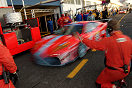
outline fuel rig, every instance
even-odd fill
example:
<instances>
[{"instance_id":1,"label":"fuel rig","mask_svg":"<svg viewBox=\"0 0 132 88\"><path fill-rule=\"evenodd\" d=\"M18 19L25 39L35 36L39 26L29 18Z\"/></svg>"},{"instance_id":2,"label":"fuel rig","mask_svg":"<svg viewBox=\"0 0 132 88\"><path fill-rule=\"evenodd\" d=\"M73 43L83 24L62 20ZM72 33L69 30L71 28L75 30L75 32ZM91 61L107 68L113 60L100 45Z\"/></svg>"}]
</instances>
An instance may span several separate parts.
<instances>
[{"instance_id":1,"label":"fuel rig","mask_svg":"<svg viewBox=\"0 0 132 88\"><path fill-rule=\"evenodd\" d=\"M4 44L9 50L12 55L14 55L22 52L32 48L35 43L36 42L40 40L41 40L41 36L39 26L39 20L36 18L29 19L25 20L23 20L20 12L7 12L5 15L5 11L7 10L2 11L4 10L2 9L6 9L2 7L2 8L0 7L1 12L2 12L4 13L0 13L0 15L3 15L2 19L4 19L4 20L0 22L0 42Z\"/></svg>"}]
</instances>

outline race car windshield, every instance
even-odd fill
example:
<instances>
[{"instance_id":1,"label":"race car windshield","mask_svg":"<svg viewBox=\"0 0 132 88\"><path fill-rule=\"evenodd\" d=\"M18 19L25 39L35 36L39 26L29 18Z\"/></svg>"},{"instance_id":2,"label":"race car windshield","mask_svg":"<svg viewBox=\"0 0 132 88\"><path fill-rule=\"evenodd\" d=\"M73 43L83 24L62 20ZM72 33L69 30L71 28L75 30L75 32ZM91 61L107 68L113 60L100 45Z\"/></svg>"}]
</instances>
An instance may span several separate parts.
<instances>
[{"instance_id":1,"label":"race car windshield","mask_svg":"<svg viewBox=\"0 0 132 88\"><path fill-rule=\"evenodd\" d=\"M56 31L54 31L54 34L59 35L70 35L74 33L74 32L78 32L80 35L82 32L83 25L77 24L74 25L67 25L62 28L61 28Z\"/></svg>"},{"instance_id":2,"label":"race car windshield","mask_svg":"<svg viewBox=\"0 0 132 88\"><path fill-rule=\"evenodd\" d=\"M94 22L90 22L86 24L86 28L85 33L86 33L93 31L98 25L98 23Z\"/></svg>"}]
</instances>

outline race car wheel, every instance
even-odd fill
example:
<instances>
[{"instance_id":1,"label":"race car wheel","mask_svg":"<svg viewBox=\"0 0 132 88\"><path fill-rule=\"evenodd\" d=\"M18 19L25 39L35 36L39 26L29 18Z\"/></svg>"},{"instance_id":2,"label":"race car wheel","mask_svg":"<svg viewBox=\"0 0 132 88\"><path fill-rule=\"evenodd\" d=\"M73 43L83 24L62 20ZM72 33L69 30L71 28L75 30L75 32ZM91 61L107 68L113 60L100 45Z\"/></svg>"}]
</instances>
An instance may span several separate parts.
<instances>
[{"instance_id":1,"label":"race car wheel","mask_svg":"<svg viewBox=\"0 0 132 88\"><path fill-rule=\"evenodd\" d=\"M81 43L79 44L78 53L79 57L81 58L86 55L87 51L87 46L85 44Z\"/></svg>"}]
</instances>

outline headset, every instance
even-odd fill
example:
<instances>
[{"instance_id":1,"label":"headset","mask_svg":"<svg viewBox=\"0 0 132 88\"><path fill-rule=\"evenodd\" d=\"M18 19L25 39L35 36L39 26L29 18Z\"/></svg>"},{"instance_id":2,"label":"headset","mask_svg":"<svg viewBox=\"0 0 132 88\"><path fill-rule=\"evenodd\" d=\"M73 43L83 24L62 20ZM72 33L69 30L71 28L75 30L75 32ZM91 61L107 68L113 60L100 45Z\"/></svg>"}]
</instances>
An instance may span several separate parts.
<instances>
[{"instance_id":1,"label":"headset","mask_svg":"<svg viewBox=\"0 0 132 88\"><path fill-rule=\"evenodd\" d=\"M107 29L107 30L109 34L114 30L112 28L108 26Z\"/></svg>"}]
</instances>

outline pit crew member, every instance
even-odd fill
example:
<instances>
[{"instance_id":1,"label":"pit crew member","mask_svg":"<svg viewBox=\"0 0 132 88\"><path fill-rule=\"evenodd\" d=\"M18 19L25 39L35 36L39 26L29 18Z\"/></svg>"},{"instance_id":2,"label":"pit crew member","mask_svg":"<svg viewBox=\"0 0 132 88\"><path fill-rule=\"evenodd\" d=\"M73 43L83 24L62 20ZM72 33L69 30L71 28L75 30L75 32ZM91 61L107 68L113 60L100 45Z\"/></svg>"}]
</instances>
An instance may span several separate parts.
<instances>
[{"instance_id":1,"label":"pit crew member","mask_svg":"<svg viewBox=\"0 0 132 88\"><path fill-rule=\"evenodd\" d=\"M11 73L10 77L11 75L13 78L13 75L15 79L18 77L16 72L17 68L17 67L14 61L12 56L7 48L0 42L0 51L1 49L0 54L0 88L15 88L15 87L12 82L9 78L6 73L9 71Z\"/></svg>"},{"instance_id":2,"label":"pit crew member","mask_svg":"<svg viewBox=\"0 0 132 88\"><path fill-rule=\"evenodd\" d=\"M103 51L105 51L106 63L105 62L106 66L105 69L101 72L96 81L97 87L98 88L117 88L115 84L113 84L111 83L120 80L121 83L122 81L125 86L127 86L126 85L123 79L129 74L130 70L130 66L132 51L132 40L127 36L121 33L123 32L119 31L120 27L120 26L116 20L112 20L108 22L108 32L109 32L111 36L109 37L103 38L103 39L98 41L90 40L86 37L82 38L78 37L81 41L87 45L88 47ZM121 85L119 86L124 86L122 85Z\"/></svg>"}]
</instances>

